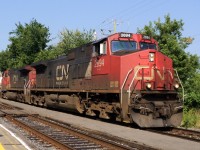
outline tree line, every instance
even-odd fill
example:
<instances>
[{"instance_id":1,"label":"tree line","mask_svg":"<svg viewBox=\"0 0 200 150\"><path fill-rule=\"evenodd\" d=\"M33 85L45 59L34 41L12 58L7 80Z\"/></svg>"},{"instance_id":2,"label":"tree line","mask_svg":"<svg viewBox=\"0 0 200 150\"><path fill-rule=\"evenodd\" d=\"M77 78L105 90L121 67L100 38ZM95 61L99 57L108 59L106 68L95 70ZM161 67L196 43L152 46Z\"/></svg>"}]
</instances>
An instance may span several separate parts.
<instances>
[{"instance_id":1,"label":"tree line","mask_svg":"<svg viewBox=\"0 0 200 150\"><path fill-rule=\"evenodd\" d=\"M93 30L88 30L90 31L85 30L81 31L77 29L78 30L71 30L65 29L61 32L59 34L59 42L55 45L49 45L47 44L51 41L50 36L49 28L48 28L44 25L40 23L35 19L34 19L30 21L31 22L23 25L20 23L16 24L16 29L10 32L9 35L10 35L9 39L10 43L4 51L3 49L0 53L0 71L7 70L5 69L12 68L19 68L31 63L36 62L43 60L51 59L55 58L60 55L65 54L71 49L82 45L91 42L93 38Z\"/></svg>"},{"instance_id":2,"label":"tree line","mask_svg":"<svg viewBox=\"0 0 200 150\"><path fill-rule=\"evenodd\" d=\"M51 59L55 58L60 55L67 54L70 49L77 47L90 42L93 40L93 34L94 30L90 29L89 31L85 30L73 30L65 29L59 33L59 42L55 45L47 45L51 41L50 36L49 28L44 25L40 23L35 19L32 19L30 22L23 25L20 23L16 24L16 29L15 29L9 33L10 35L9 39L10 43L5 50L0 51L0 70L3 71L10 68L19 68L31 63L36 62L43 60ZM173 59L173 64L174 68L178 71L180 78L185 88L185 104L186 108L200 108L200 91L199 93L200 85L200 60L198 55L188 53L184 50L195 40L191 37L183 37L182 34L184 23L182 20L171 19L169 15L165 15L163 23L160 18L156 21L150 23L142 28L143 29L138 29L138 32L152 37L158 41L161 52Z\"/></svg>"}]
</instances>

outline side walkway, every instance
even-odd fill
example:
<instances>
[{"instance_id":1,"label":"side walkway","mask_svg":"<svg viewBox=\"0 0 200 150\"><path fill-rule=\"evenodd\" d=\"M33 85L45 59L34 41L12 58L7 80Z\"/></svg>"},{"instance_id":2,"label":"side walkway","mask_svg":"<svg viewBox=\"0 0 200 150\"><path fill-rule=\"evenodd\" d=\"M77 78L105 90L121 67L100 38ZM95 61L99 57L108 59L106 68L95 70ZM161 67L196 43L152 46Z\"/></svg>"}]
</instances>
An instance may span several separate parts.
<instances>
[{"instance_id":1,"label":"side walkway","mask_svg":"<svg viewBox=\"0 0 200 150\"><path fill-rule=\"evenodd\" d=\"M30 148L18 137L4 126L5 125L0 124L0 150L30 150Z\"/></svg>"}]
</instances>

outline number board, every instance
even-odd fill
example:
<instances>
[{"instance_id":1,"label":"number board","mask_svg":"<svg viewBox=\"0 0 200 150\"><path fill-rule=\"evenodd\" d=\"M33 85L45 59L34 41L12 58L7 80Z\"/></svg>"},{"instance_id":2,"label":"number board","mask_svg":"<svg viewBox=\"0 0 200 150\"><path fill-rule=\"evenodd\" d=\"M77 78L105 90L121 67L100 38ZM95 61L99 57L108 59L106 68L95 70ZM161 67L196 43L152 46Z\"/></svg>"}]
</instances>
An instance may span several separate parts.
<instances>
[{"instance_id":1,"label":"number board","mask_svg":"<svg viewBox=\"0 0 200 150\"><path fill-rule=\"evenodd\" d=\"M146 35L143 35L142 38L146 40L151 40L151 37Z\"/></svg>"},{"instance_id":2,"label":"number board","mask_svg":"<svg viewBox=\"0 0 200 150\"><path fill-rule=\"evenodd\" d=\"M120 38L131 38L132 36L132 34L130 33L120 33L119 37L120 35Z\"/></svg>"}]
</instances>

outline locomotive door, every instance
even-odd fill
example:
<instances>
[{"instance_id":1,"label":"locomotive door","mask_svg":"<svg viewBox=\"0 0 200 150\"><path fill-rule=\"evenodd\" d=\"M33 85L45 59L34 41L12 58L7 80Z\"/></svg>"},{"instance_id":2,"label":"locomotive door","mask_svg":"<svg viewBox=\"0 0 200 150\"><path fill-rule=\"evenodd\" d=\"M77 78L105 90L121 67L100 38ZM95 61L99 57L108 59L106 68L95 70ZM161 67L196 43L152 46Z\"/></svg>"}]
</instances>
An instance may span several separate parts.
<instances>
[{"instance_id":1,"label":"locomotive door","mask_svg":"<svg viewBox=\"0 0 200 150\"><path fill-rule=\"evenodd\" d=\"M1 90L8 90L6 89L10 88L10 79L9 72L7 69L3 74L1 86Z\"/></svg>"},{"instance_id":2,"label":"locomotive door","mask_svg":"<svg viewBox=\"0 0 200 150\"><path fill-rule=\"evenodd\" d=\"M34 69L30 71L29 74L29 85L30 83L29 87L31 88L35 87L36 81L36 70Z\"/></svg>"},{"instance_id":3,"label":"locomotive door","mask_svg":"<svg viewBox=\"0 0 200 150\"><path fill-rule=\"evenodd\" d=\"M31 101L31 90L30 92L31 88L33 88L35 86L36 76L36 70L33 68L29 66L28 66L23 70L25 70L24 72L25 80L24 87L24 91L25 99L26 103L29 103L30 105Z\"/></svg>"},{"instance_id":4,"label":"locomotive door","mask_svg":"<svg viewBox=\"0 0 200 150\"><path fill-rule=\"evenodd\" d=\"M108 90L110 87L109 77L110 67L110 55L108 53L106 46L106 41L100 43L100 42L95 44L93 48L92 66L92 89L100 90L101 89Z\"/></svg>"}]
</instances>

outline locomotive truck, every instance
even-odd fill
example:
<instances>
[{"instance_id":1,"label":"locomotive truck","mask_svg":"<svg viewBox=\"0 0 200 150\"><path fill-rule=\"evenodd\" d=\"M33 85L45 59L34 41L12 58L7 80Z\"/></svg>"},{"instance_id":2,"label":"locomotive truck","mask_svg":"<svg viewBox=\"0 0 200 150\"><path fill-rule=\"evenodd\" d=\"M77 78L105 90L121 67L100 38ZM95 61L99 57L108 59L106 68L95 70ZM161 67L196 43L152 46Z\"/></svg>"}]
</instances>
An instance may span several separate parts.
<instances>
[{"instance_id":1,"label":"locomotive truck","mask_svg":"<svg viewBox=\"0 0 200 150\"><path fill-rule=\"evenodd\" d=\"M183 100L179 94L178 90L182 88L181 83L176 72L173 68L171 59L158 51L158 42L151 37L140 34L126 33L121 32L113 34L101 39L70 50L67 55L60 56L56 59L37 62L18 69L9 69L4 72L2 82L2 98L8 99L44 107L49 107L85 114L91 116L95 116L106 119L114 119L121 122L134 123L141 127L162 127L179 126L182 120L183 104Z\"/></svg>"}]
</instances>

